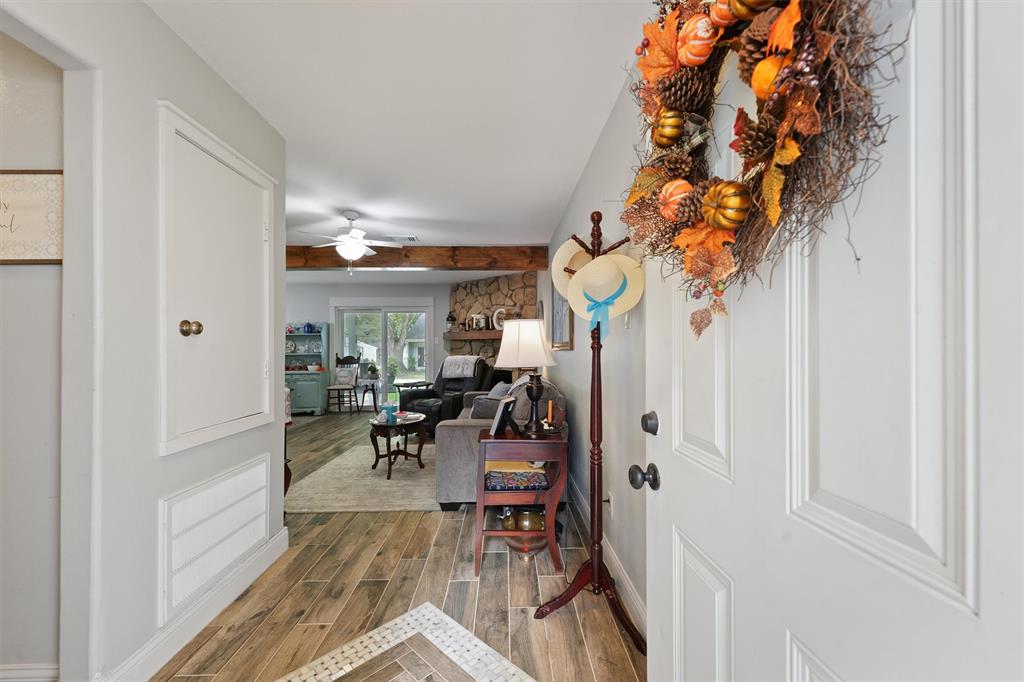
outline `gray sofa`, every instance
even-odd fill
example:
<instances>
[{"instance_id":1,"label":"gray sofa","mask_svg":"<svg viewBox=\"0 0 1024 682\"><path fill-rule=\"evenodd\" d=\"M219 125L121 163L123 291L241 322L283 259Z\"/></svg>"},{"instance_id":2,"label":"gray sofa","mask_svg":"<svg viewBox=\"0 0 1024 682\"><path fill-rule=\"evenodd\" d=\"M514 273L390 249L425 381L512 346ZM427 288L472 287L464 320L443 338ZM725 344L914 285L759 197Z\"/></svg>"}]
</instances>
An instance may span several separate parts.
<instances>
[{"instance_id":1,"label":"gray sofa","mask_svg":"<svg viewBox=\"0 0 1024 682\"><path fill-rule=\"evenodd\" d=\"M437 477L437 500L443 510L456 510L460 504L475 501L478 468L479 432L491 425L494 412L491 402L495 407L499 398L487 398L488 392L466 392L463 401L463 408L458 418L442 421L437 425L435 433ZM514 385L510 395L516 396L517 400L511 417L522 425L528 419L530 404L525 395L525 384ZM540 404L543 412L550 398L565 413L567 400L554 385L544 380L544 391ZM473 417L474 403L477 403L477 418Z\"/></svg>"}]
</instances>

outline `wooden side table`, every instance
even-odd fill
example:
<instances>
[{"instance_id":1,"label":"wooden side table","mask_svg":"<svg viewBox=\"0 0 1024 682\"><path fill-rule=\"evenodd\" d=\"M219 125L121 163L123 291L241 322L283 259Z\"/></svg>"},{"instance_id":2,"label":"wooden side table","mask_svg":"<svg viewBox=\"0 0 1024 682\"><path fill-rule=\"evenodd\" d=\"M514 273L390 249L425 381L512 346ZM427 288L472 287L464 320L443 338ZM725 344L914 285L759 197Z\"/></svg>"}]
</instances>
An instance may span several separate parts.
<instances>
[{"instance_id":1,"label":"wooden side table","mask_svg":"<svg viewBox=\"0 0 1024 682\"><path fill-rule=\"evenodd\" d=\"M476 508L475 563L476 576L480 573L484 537L488 536L517 537L546 537L555 568L561 572L562 564L556 540L556 521L557 507L564 491L568 472L568 443L564 434L541 440L524 438L507 431L503 435L492 437L487 430L481 430L479 436L480 443ZM548 488L541 490L487 490L485 484L487 461L545 461L544 469L548 482ZM520 530L484 529L485 507L490 506L502 506L543 505L545 509L545 530L529 531Z\"/></svg>"},{"instance_id":2,"label":"wooden side table","mask_svg":"<svg viewBox=\"0 0 1024 682\"><path fill-rule=\"evenodd\" d=\"M425 415L409 412L391 422L382 422L376 418L369 420L371 428L370 437L375 456L374 462L371 468L376 469L380 459L386 459L388 464L387 480L391 479L393 464L403 455L406 461L411 458L415 459L421 469L425 468L421 456L427 433ZM416 434L418 439L415 455L408 450L408 438L410 433ZM378 442L378 437L384 437L386 445L386 452L381 454ZM403 441L401 448L397 444L393 449L391 440L393 436L397 440L402 437Z\"/></svg>"}]
</instances>

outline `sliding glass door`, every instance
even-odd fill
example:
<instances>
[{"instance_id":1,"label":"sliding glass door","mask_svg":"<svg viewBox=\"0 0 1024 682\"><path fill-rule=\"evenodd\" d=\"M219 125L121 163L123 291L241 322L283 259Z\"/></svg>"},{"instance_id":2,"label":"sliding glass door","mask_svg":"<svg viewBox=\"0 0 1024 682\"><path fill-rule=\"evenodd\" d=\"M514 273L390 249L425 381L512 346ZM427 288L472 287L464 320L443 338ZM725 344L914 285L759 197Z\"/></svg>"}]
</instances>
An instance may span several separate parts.
<instances>
[{"instance_id":1,"label":"sliding glass door","mask_svg":"<svg viewBox=\"0 0 1024 682\"><path fill-rule=\"evenodd\" d=\"M396 384L430 380L431 339L429 334L427 310L418 308L367 308L363 309L338 309L336 327L339 331L336 353L341 357L349 356L358 358L360 367L359 375L361 379L370 378L375 368L381 377L381 391L388 399L397 400Z\"/></svg>"},{"instance_id":2,"label":"sliding glass door","mask_svg":"<svg viewBox=\"0 0 1024 682\"><path fill-rule=\"evenodd\" d=\"M423 381L427 380L427 352L426 313L422 311L388 311L384 312L386 323L388 382L388 390L392 392L395 383Z\"/></svg>"}]
</instances>

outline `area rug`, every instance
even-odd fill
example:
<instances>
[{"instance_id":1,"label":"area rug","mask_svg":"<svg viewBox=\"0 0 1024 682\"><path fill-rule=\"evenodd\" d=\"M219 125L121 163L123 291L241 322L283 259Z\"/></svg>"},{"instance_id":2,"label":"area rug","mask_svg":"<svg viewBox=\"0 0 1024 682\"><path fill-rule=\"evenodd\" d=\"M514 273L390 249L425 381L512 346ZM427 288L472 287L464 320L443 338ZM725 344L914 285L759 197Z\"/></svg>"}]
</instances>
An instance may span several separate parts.
<instances>
[{"instance_id":1,"label":"area rug","mask_svg":"<svg viewBox=\"0 0 1024 682\"><path fill-rule=\"evenodd\" d=\"M279 679L286 682L317 682L340 679L353 682L364 680L420 680L428 678L450 682L532 682L532 678L453 620L432 604L428 602Z\"/></svg>"},{"instance_id":2,"label":"area rug","mask_svg":"<svg viewBox=\"0 0 1024 682\"><path fill-rule=\"evenodd\" d=\"M371 445L356 446L328 462L323 466L291 486L285 498L285 510L290 513L364 511L428 511L440 509L436 499L436 473L434 444L426 444L423 449L422 458L425 467L421 470L414 459L399 458L393 467L391 480L387 480L387 462L381 459L376 469L370 469L375 459Z\"/></svg>"}]
</instances>

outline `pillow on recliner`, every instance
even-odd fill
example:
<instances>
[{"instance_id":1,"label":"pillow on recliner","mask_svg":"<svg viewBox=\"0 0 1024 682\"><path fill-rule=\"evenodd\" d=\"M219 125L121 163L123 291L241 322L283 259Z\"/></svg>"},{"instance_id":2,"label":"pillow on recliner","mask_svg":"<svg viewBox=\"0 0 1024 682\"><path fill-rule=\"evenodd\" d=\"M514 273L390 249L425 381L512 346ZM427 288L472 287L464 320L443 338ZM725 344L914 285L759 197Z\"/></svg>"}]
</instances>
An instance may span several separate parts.
<instances>
[{"instance_id":1,"label":"pillow on recliner","mask_svg":"<svg viewBox=\"0 0 1024 682\"><path fill-rule=\"evenodd\" d=\"M499 382L492 387L486 397L495 399L499 399L508 395L512 386L510 383L504 382Z\"/></svg>"}]
</instances>

